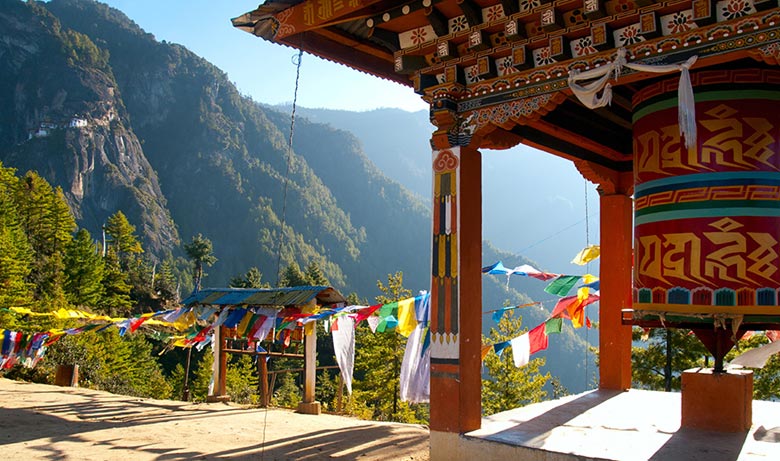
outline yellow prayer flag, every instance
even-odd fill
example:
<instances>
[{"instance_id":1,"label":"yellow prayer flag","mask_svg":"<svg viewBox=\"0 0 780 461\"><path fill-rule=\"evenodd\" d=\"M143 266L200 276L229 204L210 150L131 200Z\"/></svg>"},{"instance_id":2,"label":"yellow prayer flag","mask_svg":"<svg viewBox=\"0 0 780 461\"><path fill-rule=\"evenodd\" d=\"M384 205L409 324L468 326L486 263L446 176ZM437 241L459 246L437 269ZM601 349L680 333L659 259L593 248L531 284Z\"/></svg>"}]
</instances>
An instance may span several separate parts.
<instances>
[{"instance_id":1,"label":"yellow prayer flag","mask_svg":"<svg viewBox=\"0 0 780 461\"><path fill-rule=\"evenodd\" d=\"M409 298L404 300L398 301L398 324L396 328L399 333L405 337L408 337L417 326L416 313L414 307L414 298Z\"/></svg>"},{"instance_id":2,"label":"yellow prayer flag","mask_svg":"<svg viewBox=\"0 0 780 461\"><path fill-rule=\"evenodd\" d=\"M584 265L593 260L597 259L600 255L600 245L590 245L579 252L571 262L571 263L579 265Z\"/></svg>"}]
</instances>

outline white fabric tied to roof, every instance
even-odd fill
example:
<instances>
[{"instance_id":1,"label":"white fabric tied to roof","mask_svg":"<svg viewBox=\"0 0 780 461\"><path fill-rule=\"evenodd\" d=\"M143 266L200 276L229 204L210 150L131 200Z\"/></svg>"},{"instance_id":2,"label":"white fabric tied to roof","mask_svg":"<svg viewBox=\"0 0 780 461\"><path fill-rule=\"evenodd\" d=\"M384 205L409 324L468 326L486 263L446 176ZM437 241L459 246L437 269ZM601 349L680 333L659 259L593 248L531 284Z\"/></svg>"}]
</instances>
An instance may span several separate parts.
<instances>
[{"instance_id":1,"label":"white fabric tied to roof","mask_svg":"<svg viewBox=\"0 0 780 461\"><path fill-rule=\"evenodd\" d=\"M568 80L568 84L574 94L586 107L593 109L607 106L611 103L612 97L611 85L609 81L613 76L617 80L623 66L639 72L666 73L680 71L681 75L678 90L678 120L681 136L684 136L686 149L696 146L696 128L695 103L689 70L697 60L697 56L693 56L683 63L664 65L652 65L626 62L626 49L619 47L614 61L602 66L582 72L575 69L571 71ZM579 81L595 80L586 84L580 84Z\"/></svg>"}]
</instances>

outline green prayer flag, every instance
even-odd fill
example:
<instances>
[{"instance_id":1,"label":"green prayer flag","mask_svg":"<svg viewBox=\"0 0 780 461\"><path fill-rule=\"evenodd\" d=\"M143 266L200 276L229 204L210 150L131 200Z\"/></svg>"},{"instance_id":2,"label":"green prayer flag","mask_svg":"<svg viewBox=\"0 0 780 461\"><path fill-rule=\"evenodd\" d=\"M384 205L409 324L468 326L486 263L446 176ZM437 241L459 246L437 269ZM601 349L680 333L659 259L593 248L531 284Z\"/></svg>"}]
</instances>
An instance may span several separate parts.
<instances>
[{"instance_id":1,"label":"green prayer flag","mask_svg":"<svg viewBox=\"0 0 780 461\"><path fill-rule=\"evenodd\" d=\"M561 317L549 319L545 323L545 334L547 335L555 333L556 334L561 332L562 328L563 319Z\"/></svg>"},{"instance_id":2,"label":"green prayer flag","mask_svg":"<svg viewBox=\"0 0 780 461\"><path fill-rule=\"evenodd\" d=\"M544 290L545 292L559 296L567 296L570 291L575 284L582 278L582 276L572 275L561 275L550 283Z\"/></svg>"}]
</instances>

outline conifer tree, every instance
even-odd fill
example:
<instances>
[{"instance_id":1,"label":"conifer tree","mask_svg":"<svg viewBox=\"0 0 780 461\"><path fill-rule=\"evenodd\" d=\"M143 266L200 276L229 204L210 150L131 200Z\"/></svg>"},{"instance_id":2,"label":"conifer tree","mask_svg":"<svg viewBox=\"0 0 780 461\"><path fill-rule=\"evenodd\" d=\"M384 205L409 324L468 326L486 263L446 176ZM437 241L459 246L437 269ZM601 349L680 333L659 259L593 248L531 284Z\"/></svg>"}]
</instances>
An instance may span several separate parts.
<instances>
[{"instance_id":1,"label":"conifer tree","mask_svg":"<svg viewBox=\"0 0 780 461\"><path fill-rule=\"evenodd\" d=\"M280 285L284 287L305 286L309 283L306 276L300 269L298 265L294 262L287 266L281 278Z\"/></svg>"},{"instance_id":2,"label":"conifer tree","mask_svg":"<svg viewBox=\"0 0 780 461\"><path fill-rule=\"evenodd\" d=\"M506 348L500 357L496 354L491 352L485 357L484 365L488 372L488 377L482 380L482 411L484 415L488 415L542 401L548 396L544 387L551 378L549 373L543 375L539 371L546 361L542 358L533 358L525 367L517 368L514 364L511 348ZM488 336L483 338L483 344L495 344L510 340L522 334L522 319L519 315L515 316L513 310L504 315L496 328L492 328Z\"/></svg>"},{"instance_id":3,"label":"conifer tree","mask_svg":"<svg viewBox=\"0 0 780 461\"><path fill-rule=\"evenodd\" d=\"M133 304L130 296L131 286L128 284L125 272L122 271L114 247L108 249L104 262L103 288L104 292L100 304L102 311L113 316L117 316L121 315L126 316L131 313Z\"/></svg>"},{"instance_id":4,"label":"conifer tree","mask_svg":"<svg viewBox=\"0 0 780 461\"><path fill-rule=\"evenodd\" d=\"M106 222L105 229L106 234L109 240L108 245L113 248L123 269L127 269L130 259L144 251L135 234L136 227L132 225L121 211L117 211L114 215L110 216Z\"/></svg>"},{"instance_id":5,"label":"conifer tree","mask_svg":"<svg viewBox=\"0 0 780 461\"><path fill-rule=\"evenodd\" d=\"M411 405L400 401L400 371L405 349L405 339L394 331L372 333L368 326L363 322L356 331L355 377L359 378L355 380L356 395L365 400L365 404L373 410L373 419L414 423L425 423L427 409L421 405ZM375 302L384 304L411 297L411 291L403 287L403 273L399 272L388 276L387 286L379 280L377 284L383 295L377 297Z\"/></svg>"},{"instance_id":6,"label":"conifer tree","mask_svg":"<svg viewBox=\"0 0 780 461\"><path fill-rule=\"evenodd\" d=\"M202 278L208 274L204 274L203 265L212 266L218 259L212 255L213 251L212 243L209 239L204 237L200 233L192 238L191 242L185 245L184 249L187 255L193 264L193 272L194 288L196 291L200 290Z\"/></svg>"},{"instance_id":7,"label":"conifer tree","mask_svg":"<svg viewBox=\"0 0 780 461\"><path fill-rule=\"evenodd\" d=\"M305 268L305 276L309 284L313 286L329 286L329 283L318 264L316 262L312 262Z\"/></svg>"},{"instance_id":8,"label":"conifer tree","mask_svg":"<svg viewBox=\"0 0 780 461\"><path fill-rule=\"evenodd\" d=\"M65 259L65 290L68 301L76 305L97 307L103 295L103 283L104 267L103 260L99 253L99 249L86 229L80 229L73 240L67 245Z\"/></svg>"},{"instance_id":9,"label":"conifer tree","mask_svg":"<svg viewBox=\"0 0 780 461\"><path fill-rule=\"evenodd\" d=\"M245 274L231 278L230 287L239 288L269 288L269 284L262 281L262 274L258 268L252 266Z\"/></svg>"},{"instance_id":10,"label":"conifer tree","mask_svg":"<svg viewBox=\"0 0 780 461\"><path fill-rule=\"evenodd\" d=\"M55 308L65 303L64 288L64 257L65 247L71 239L71 232L75 230L75 220L68 207L61 189L53 187L35 172L28 172L18 183L16 198L22 225L34 253L29 281L33 284L36 298L51 303L51 308Z\"/></svg>"},{"instance_id":11,"label":"conifer tree","mask_svg":"<svg viewBox=\"0 0 780 461\"><path fill-rule=\"evenodd\" d=\"M5 308L13 306L28 306L32 300L32 288L27 279L31 271L32 250L21 225L14 194L17 187L18 180L13 169L4 167L0 162L0 308Z\"/></svg>"}]
</instances>

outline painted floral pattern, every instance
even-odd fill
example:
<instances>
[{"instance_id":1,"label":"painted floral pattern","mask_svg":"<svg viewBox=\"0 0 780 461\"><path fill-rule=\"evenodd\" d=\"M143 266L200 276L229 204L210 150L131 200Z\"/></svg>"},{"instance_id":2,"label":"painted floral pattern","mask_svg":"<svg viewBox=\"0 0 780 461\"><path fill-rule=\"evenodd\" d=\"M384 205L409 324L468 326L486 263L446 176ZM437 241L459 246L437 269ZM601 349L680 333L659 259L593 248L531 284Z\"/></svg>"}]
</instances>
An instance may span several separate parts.
<instances>
[{"instance_id":1,"label":"painted floral pattern","mask_svg":"<svg viewBox=\"0 0 780 461\"><path fill-rule=\"evenodd\" d=\"M456 17L449 20L449 32L452 33L459 32L467 29L468 25L467 20L465 15L461 15Z\"/></svg>"},{"instance_id":2,"label":"painted floral pattern","mask_svg":"<svg viewBox=\"0 0 780 461\"><path fill-rule=\"evenodd\" d=\"M621 29L615 31L615 40L619 46L631 45L639 42L644 41L644 37L641 36L639 32L639 24L634 24Z\"/></svg>"},{"instance_id":3,"label":"painted floral pattern","mask_svg":"<svg viewBox=\"0 0 780 461\"><path fill-rule=\"evenodd\" d=\"M465 71L465 77L467 84L475 83L482 80L478 75L478 65L473 65L464 69Z\"/></svg>"},{"instance_id":4,"label":"painted floral pattern","mask_svg":"<svg viewBox=\"0 0 780 461\"><path fill-rule=\"evenodd\" d=\"M686 11L687 12L677 12L673 14L671 19L668 21L667 26L670 32L674 34L687 31L693 28L694 24L690 13Z\"/></svg>"},{"instance_id":5,"label":"painted floral pattern","mask_svg":"<svg viewBox=\"0 0 780 461\"><path fill-rule=\"evenodd\" d=\"M535 64L537 66L542 66L552 64L556 62L554 58L551 55L549 46L544 48L538 49L533 51Z\"/></svg>"},{"instance_id":6,"label":"painted floral pattern","mask_svg":"<svg viewBox=\"0 0 780 461\"><path fill-rule=\"evenodd\" d=\"M539 6L540 6L541 2L540 0L520 0L519 4L519 8L520 12L526 12L531 10Z\"/></svg>"},{"instance_id":7,"label":"painted floral pattern","mask_svg":"<svg viewBox=\"0 0 780 461\"><path fill-rule=\"evenodd\" d=\"M719 1L720 12L723 18L727 20L742 17L755 12L752 2L745 0L730 0L721 4Z\"/></svg>"},{"instance_id":8,"label":"painted floral pattern","mask_svg":"<svg viewBox=\"0 0 780 461\"><path fill-rule=\"evenodd\" d=\"M596 52L597 50L593 45L592 37L588 36L587 37L583 37L573 42L572 47L573 54L578 57L590 54Z\"/></svg>"},{"instance_id":9,"label":"painted floral pattern","mask_svg":"<svg viewBox=\"0 0 780 461\"><path fill-rule=\"evenodd\" d=\"M414 45L417 45L425 42L426 40L426 36L427 34L424 28L419 28L414 30L413 30L410 37L411 41Z\"/></svg>"},{"instance_id":10,"label":"painted floral pattern","mask_svg":"<svg viewBox=\"0 0 780 461\"><path fill-rule=\"evenodd\" d=\"M487 22L491 22L505 17L502 5L498 3L498 5L491 6L483 10L483 14L484 18L483 19Z\"/></svg>"},{"instance_id":11,"label":"painted floral pattern","mask_svg":"<svg viewBox=\"0 0 780 461\"><path fill-rule=\"evenodd\" d=\"M518 71L513 66L513 61L511 56L496 59L496 63L497 71L499 76L503 76L509 74L515 73Z\"/></svg>"}]
</instances>

